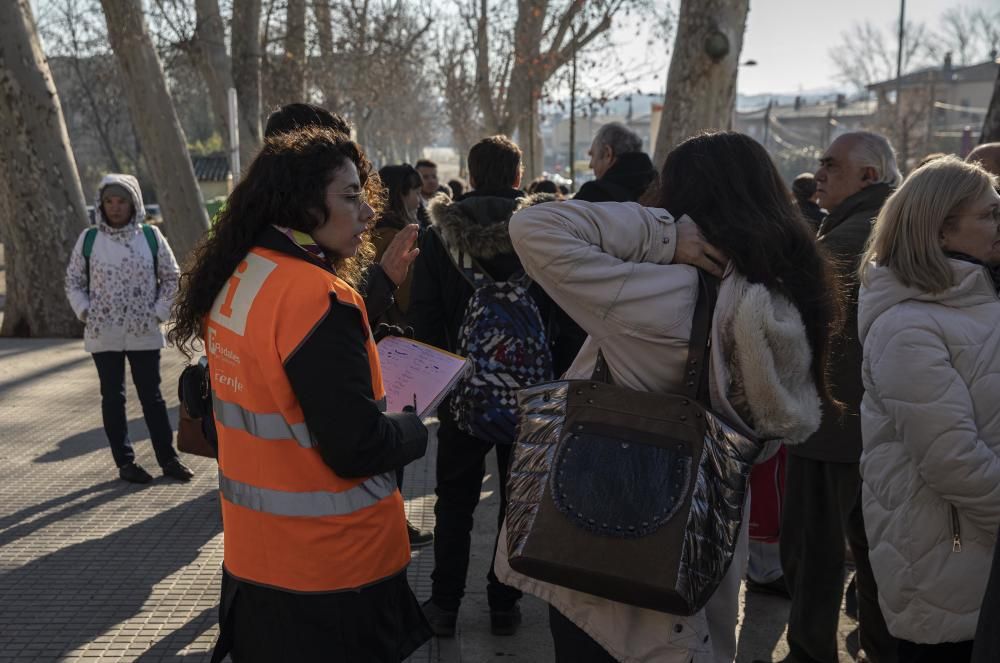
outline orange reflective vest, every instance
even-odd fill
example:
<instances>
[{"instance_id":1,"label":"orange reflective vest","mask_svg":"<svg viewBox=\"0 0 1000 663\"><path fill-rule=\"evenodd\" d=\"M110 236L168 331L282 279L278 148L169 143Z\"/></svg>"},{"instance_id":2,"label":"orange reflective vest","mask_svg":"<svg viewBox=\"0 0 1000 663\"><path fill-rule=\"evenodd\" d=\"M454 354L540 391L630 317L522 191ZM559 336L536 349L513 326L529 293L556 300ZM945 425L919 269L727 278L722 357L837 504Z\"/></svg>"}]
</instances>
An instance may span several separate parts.
<instances>
[{"instance_id":1,"label":"orange reflective vest","mask_svg":"<svg viewBox=\"0 0 1000 663\"><path fill-rule=\"evenodd\" d=\"M379 360L360 295L338 277L311 262L257 246L245 257L217 297L205 327L219 447L219 472L224 535L224 562L229 574L249 582L297 592L326 592L364 587L399 573L408 564L410 556L402 499L393 473L358 479L339 478L322 459L282 365L328 312L332 297L361 311L374 396L385 402Z\"/></svg>"}]
</instances>

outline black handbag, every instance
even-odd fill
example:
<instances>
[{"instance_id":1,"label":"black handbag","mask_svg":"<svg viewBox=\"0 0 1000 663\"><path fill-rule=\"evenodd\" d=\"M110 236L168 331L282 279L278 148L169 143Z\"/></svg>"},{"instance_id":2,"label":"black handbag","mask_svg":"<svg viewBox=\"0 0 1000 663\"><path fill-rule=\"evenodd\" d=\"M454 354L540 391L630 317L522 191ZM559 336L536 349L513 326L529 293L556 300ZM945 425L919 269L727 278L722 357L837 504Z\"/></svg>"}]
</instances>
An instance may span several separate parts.
<instances>
[{"instance_id":1,"label":"black handbag","mask_svg":"<svg viewBox=\"0 0 1000 663\"><path fill-rule=\"evenodd\" d=\"M197 363L187 366L182 372L178 381L179 419L177 438L177 449L182 452L217 459L218 449L218 440L215 426L207 358L203 357Z\"/></svg>"},{"instance_id":2,"label":"black handbag","mask_svg":"<svg viewBox=\"0 0 1000 663\"><path fill-rule=\"evenodd\" d=\"M679 615L692 615L703 607L723 579L732 560L743 517L749 472L763 444L709 409L707 366L715 287L700 271L699 291L690 338L684 390L680 393L642 392L614 385L601 351L591 380L563 380L537 385L518 393L519 427L508 480L507 537L509 566L527 576L627 604Z\"/></svg>"}]
</instances>

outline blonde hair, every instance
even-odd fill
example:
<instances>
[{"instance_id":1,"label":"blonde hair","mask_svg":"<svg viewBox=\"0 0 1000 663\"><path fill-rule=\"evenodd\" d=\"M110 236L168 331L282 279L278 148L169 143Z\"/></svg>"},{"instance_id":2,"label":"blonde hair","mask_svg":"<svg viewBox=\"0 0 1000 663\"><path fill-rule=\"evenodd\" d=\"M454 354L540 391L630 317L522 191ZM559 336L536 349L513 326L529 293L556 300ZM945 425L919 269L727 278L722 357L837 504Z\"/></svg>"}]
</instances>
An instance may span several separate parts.
<instances>
[{"instance_id":1,"label":"blonde hair","mask_svg":"<svg viewBox=\"0 0 1000 663\"><path fill-rule=\"evenodd\" d=\"M938 158L915 170L884 204L877 218L859 269L860 280L867 285L869 270L875 265L888 267L902 284L932 293L940 292L953 286L952 271L940 243L940 231L953 223L949 217L996 185L996 178L980 167L950 155Z\"/></svg>"}]
</instances>

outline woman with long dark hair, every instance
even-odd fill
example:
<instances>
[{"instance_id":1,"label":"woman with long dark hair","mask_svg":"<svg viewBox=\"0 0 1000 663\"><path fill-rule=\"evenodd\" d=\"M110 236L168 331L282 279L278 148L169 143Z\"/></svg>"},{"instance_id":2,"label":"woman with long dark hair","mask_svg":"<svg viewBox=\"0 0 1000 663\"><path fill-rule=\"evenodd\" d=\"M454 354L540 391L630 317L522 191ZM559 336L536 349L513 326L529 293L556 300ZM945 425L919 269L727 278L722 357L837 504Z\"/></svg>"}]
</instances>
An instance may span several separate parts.
<instances>
[{"instance_id":1,"label":"woman with long dark hair","mask_svg":"<svg viewBox=\"0 0 1000 663\"><path fill-rule=\"evenodd\" d=\"M403 504L393 471L424 454L427 432L413 413L387 414L378 356L361 296L353 289L374 252L367 237L380 195L378 181L360 148L346 136L327 129L309 128L268 138L182 279L170 339L189 355L203 340L207 350L219 446L220 493L224 530L224 571L220 612L221 634L213 661L231 653L233 661L319 660L400 661L429 638L429 628L405 579L410 555Z\"/></svg>"},{"instance_id":2,"label":"woman with long dark hair","mask_svg":"<svg viewBox=\"0 0 1000 663\"><path fill-rule=\"evenodd\" d=\"M645 206L635 203L586 203L578 201L542 204L517 212L510 223L511 238L527 273L590 335L565 377L590 379L600 350L616 385L643 391L680 393L686 380L688 346L699 281L696 265L722 275L712 326L710 394L713 409L764 439L800 444L819 426L822 401L831 402L825 368L831 331L839 319L839 308L828 266L764 148L750 138L733 132L696 136L674 148L661 171L659 188ZM704 609L687 618L628 605L529 578L512 570L507 563L506 535L502 533L495 566L502 581L547 600L557 661L731 661L735 659L738 594L747 558L747 509L730 569ZM776 441L767 443L759 461L768 458L778 448Z\"/></svg>"}]
</instances>

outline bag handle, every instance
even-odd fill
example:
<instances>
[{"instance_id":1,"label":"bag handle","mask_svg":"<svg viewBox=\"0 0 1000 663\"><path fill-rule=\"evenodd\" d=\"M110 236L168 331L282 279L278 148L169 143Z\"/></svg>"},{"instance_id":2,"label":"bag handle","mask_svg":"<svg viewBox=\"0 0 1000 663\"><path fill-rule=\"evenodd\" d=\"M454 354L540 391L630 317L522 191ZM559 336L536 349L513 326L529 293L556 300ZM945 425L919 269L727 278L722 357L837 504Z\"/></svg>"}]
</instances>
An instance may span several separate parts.
<instances>
[{"instance_id":1,"label":"bag handle","mask_svg":"<svg viewBox=\"0 0 1000 663\"><path fill-rule=\"evenodd\" d=\"M709 363L711 342L711 328L717 293L718 280L698 268L699 290L694 313L688 347L688 354L685 370L684 394L690 398L708 405L710 400L707 364Z\"/></svg>"},{"instance_id":2,"label":"bag handle","mask_svg":"<svg viewBox=\"0 0 1000 663\"><path fill-rule=\"evenodd\" d=\"M685 378L683 393L690 399L706 404L710 401L707 365L711 343L711 326L717 292L717 280L699 268L698 296L695 307L688 347L688 356L685 365ZM598 347L597 357L591 380L608 384L614 384L603 351Z\"/></svg>"}]
</instances>

